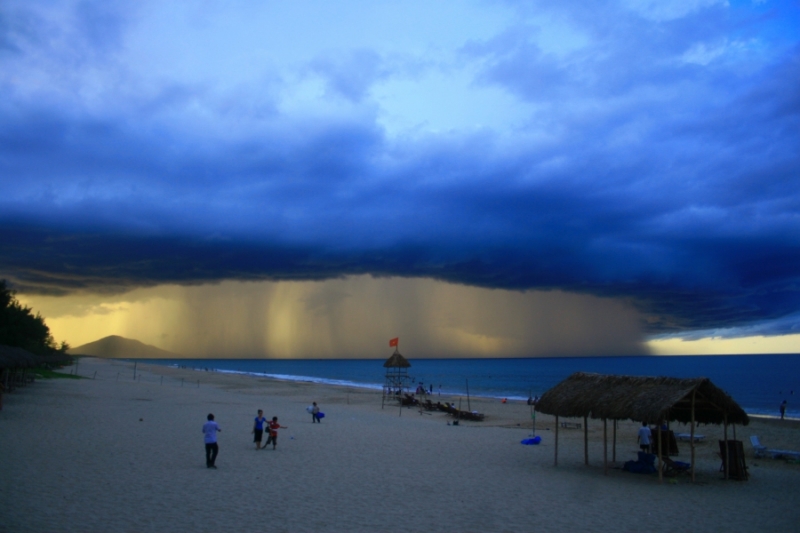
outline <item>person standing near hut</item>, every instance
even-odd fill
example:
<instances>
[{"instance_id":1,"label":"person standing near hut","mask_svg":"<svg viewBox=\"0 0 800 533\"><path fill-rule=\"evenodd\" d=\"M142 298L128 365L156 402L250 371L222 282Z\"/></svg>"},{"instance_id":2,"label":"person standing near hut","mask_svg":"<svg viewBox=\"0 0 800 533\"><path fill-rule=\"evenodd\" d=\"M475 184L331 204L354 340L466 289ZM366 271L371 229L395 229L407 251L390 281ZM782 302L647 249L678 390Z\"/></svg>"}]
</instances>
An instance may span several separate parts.
<instances>
[{"instance_id":1,"label":"person standing near hut","mask_svg":"<svg viewBox=\"0 0 800 533\"><path fill-rule=\"evenodd\" d=\"M211 468L216 469L215 462L219 450L217 442L217 432L221 432L221 429L214 420L214 414L207 414L207 421L203 426L202 431L204 435L207 468Z\"/></svg>"},{"instance_id":2,"label":"person standing near hut","mask_svg":"<svg viewBox=\"0 0 800 533\"><path fill-rule=\"evenodd\" d=\"M646 422L642 422L642 427L638 430L637 439L640 446L641 450L647 453L650 453L651 437L651 431L648 426Z\"/></svg>"}]
</instances>

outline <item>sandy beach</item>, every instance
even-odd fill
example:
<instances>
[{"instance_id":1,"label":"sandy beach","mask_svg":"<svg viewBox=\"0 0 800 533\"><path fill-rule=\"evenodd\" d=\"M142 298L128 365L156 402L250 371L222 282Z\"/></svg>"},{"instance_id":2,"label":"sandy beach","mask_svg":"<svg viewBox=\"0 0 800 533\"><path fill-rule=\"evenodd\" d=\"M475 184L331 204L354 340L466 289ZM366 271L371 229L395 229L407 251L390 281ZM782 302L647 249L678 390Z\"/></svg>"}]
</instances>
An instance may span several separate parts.
<instances>
[{"instance_id":1,"label":"sandy beach","mask_svg":"<svg viewBox=\"0 0 800 533\"><path fill-rule=\"evenodd\" d=\"M590 466L583 464L583 431L559 431L559 466L553 466L553 419L537 416L538 447L519 444L531 433L530 408L524 403L471 398L471 409L486 413L486 421L451 425L445 413L428 414L391 405L382 410L380 392L138 364L134 381L132 363L83 357L78 369L84 380L42 380L5 396L0 422L0 532L281 531L687 531L800 531L800 465L780 460L754 458L748 436L757 435L770 448L800 449L800 422L755 418L748 427L737 428L737 438L745 442L750 478L747 482L723 480L716 453L723 428L705 425L697 430L707 438L697 446L697 484L684 475L659 483L657 476L635 475L619 469L625 460L636 459L636 423L619 423L616 465L603 475L602 422L589 420ZM250 429L259 407L289 428L280 431L277 449L255 450ZM201 428L210 411L220 424L218 470L206 469ZM304 408L316 400L327 417L317 426ZM679 460L689 461L689 445L681 442ZM460 402L458 397L441 397L442 401Z\"/></svg>"}]
</instances>

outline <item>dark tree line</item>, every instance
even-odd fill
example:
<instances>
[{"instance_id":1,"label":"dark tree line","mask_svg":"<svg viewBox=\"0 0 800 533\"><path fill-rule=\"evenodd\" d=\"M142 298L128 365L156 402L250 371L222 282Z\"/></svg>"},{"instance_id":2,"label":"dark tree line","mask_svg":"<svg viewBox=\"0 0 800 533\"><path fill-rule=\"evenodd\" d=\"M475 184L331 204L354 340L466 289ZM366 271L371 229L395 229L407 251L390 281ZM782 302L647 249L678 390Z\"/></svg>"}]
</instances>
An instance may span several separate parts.
<instances>
[{"instance_id":1,"label":"dark tree line","mask_svg":"<svg viewBox=\"0 0 800 533\"><path fill-rule=\"evenodd\" d=\"M56 352L66 352L70 347L64 342L57 346L43 317L38 313L34 315L31 309L20 304L15 296L16 292L9 289L5 280L0 280L0 345L14 346L22 348L36 354L44 355Z\"/></svg>"}]
</instances>

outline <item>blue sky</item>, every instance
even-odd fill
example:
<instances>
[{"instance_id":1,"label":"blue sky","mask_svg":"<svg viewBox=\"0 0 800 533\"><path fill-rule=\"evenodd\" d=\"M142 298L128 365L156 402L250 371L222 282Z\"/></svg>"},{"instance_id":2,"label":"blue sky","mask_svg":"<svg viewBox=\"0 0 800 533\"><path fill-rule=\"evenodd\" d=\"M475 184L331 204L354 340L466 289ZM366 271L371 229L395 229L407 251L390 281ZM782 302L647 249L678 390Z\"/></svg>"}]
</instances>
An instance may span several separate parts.
<instances>
[{"instance_id":1,"label":"blue sky","mask_svg":"<svg viewBox=\"0 0 800 533\"><path fill-rule=\"evenodd\" d=\"M284 283L367 278L427 280L484 290L575 295L624 303L637 313L643 339L800 335L800 6L791 1L608 1L324 2L4 1L0 11L0 274L28 297L60 297L65 303L80 295L117 295L164 286L198 287L228 282Z\"/></svg>"}]
</instances>

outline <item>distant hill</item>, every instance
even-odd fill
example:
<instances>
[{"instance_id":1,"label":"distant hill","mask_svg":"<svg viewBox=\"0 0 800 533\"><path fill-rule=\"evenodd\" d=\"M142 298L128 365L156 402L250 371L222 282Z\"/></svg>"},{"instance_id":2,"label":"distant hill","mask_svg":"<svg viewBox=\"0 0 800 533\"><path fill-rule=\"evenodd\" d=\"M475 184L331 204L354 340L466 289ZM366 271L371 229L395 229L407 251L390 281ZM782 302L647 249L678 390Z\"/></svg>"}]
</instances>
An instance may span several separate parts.
<instances>
[{"instance_id":1,"label":"distant hill","mask_svg":"<svg viewBox=\"0 0 800 533\"><path fill-rule=\"evenodd\" d=\"M148 345L136 340L124 338L124 337L113 335L67 350L70 355L86 355L109 358L142 358L165 359L179 358L184 357L180 354L160 349L154 346Z\"/></svg>"}]
</instances>

